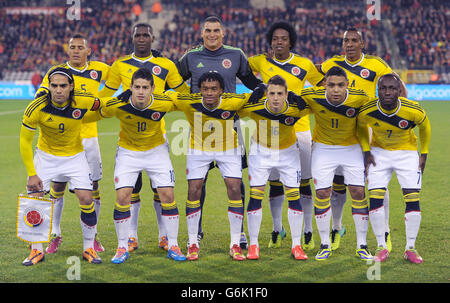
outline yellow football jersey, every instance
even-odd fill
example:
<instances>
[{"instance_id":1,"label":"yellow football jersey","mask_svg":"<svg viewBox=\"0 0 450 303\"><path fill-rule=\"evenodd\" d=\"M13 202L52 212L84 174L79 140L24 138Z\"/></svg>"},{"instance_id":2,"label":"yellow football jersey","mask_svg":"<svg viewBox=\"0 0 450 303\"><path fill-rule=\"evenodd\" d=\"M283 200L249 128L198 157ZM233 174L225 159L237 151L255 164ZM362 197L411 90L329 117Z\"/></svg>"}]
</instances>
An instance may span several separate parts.
<instances>
[{"instance_id":1,"label":"yellow football jersey","mask_svg":"<svg viewBox=\"0 0 450 303\"><path fill-rule=\"evenodd\" d=\"M149 105L144 109L139 109L132 105L131 98L127 100L120 100L116 98L102 98L102 107L99 112L100 116L106 118L116 116L120 121L120 128L118 145L126 149L136 151L146 151L165 143L165 139L161 127L161 121L167 112L175 110L175 106L171 99L167 96L159 94L153 94Z\"/></svg>"},{"instance_id":2,"label":"yellow football jersey","mask_svg":"<svg viewBox=\"0 0 450 303\"><path fill-rule=\"evenodd\" d=\"M297 142L297 138L294 126L298 122L301 117L308 117L307 112L298 110L297 104L293 105L290 104L286 101L285 105L282 111L278 113L274 113L268 108L267 99L261 99L257 104L246 104L243 109L238 111L238 115L241 117L249 117L256 122L256 128L253 134L253 140L264 147L275 149L284 149L291 146Z\"/></svg>"},{"instance_id":3,"label":"yellow football jersey","mask_svg":"<svg viewBox=\"0 0 450 303\"><path fill-rule=\"evenodd\" d=\"M71 156L84 151L80 134L83 116L90 110L97 110L101 102L92 95L79 91L75 91L73 100L69 101L62 105L59 105L51 101L48 94L37 98L30 103L25 110L22 122L25 128L34 131L38 126L40 130L37 144L37 148L43 151L56 156Z\"/></svg>"},{"instance_id":4,"label":"yellow football jersey","mask_svg":"<svg viewBox=\"0 0 450 303\"><path fill-rule=\"evenodd\" d=\"M255 72L259 72L264 83L267 83L270 78L276 75L280 75L286 80L289 91L290 90L297 94L299 94L304 87L306 79L311 85L315 86L325 78L317 69L310 59L291 53L288 59L281 61L269 58L264 54L253 56L248 59L251 69ZM310 121L308 116L306 116L299 120L295 125L295 131L298 132L310 130Z\"/></svg>"},{"instance_id":5,"label":"yellow football jersey","mask_svg":"<svg viewBox=\"0 0 450 303\"><path fill-rule=\"evenodd\" d=\"M152 73L154 77L155 89L155 93L162 93L166 90L173 89L183 93L189 93L189 88L180 75L174 62L167 58L163 57L154 57L151 55L146 58L135 57L134 53L120 58L113 63L105 85L105 89L102 89L100 97L107 97L112 96L117 89L122 85L124 91L130 89L132 76L136 70L143 67L148 68Z\"/></svg>"},{"instance_id":6,"label":"yellow football jersey","mask_svg":"<svg viewBox=\"0 0 450 303\"><path fill-rule=\"evenodd\" d=\"M75 89L93 94L94 95L98 95L100 84L107 79L110 68L110 66L104 63L97 61L90 61L82 68L78 68L71 66L69 62L52 67L45 76L37 93L38 95L43 89L48 90L48 75L50 71L57 67L63 67L71 70L74 78ZM89 138L98 136L97 123L93 122L94 123L83 123L81 130L81 138Z\"/></svg>"},{"instance_id":7,"label":"yellow football jersey","mask_svg":"<svg viewBox=\"0 0 450 303\"><path fill-rule=\"evenodd\" d=\"M184 112L190 125L190 148L197 150L219 152L234 149L238 147L237 134L234 128L234 117L239 109L241 109L248 101L250 94L244 94L224 93L221 97L219 105L214 109L210 109L204 106L202 101L202 97L199 93L193 94L184 94L169 92L166 94L171 97L175 104L178 110Z\"/></svg>"},{"instance_id":8,"label":"yellow football jersey","mask_svg":"<svg viewBox=\"0 0 450 303\"><path fill-rule=\"evenodd\" d=\"M338 145L347 146L359 143L357 136L357 123L356 118L362 105L369 101L369 97L361 90L347 89L347 96L344 102L338 105L334 105L327 100L325 89L313 88L309 88L302 91L301 96L307 105L305 109L314 115L315 122L312 139L315 142L331 145Z\"/></svg>"},{"instance_id":9,"label":"yellow football jersey","mask_svg":"<svg viewBox=\"0 0 450 303\"><path fill-rule=\"evenodd\" d=\"M100 91L100 97L111 97L122 84L123 91L130 89L132 76L137 69L144 67L148 68L152 72L155 86L155 90L154 93L162 93L169 89L173 89L181 93L189 93L190 89L181 76L174 62L167 58L163 57L153 57L152 53L149 57L144 58L136 57L134 53L120 58L113 63L104 88ZM163 119L160 125L164 134L165 132L165 121Z\"/></svg>"},{"instance_id":10,"label":"yellow football jersey","mask_svg":"<svg viewBox=\"0 0 450 303\"><path fill-rule=\"evenodd\" d=\"M331 68L335 66L341 67L346 71L349 82L349 87L355 89L362 89L372 99L376 98L377 80L383 75L388 74L393 72L386 62L377 56L362 54L361 59L356 62L349 62L344 55L334 56L321 64L321 69L324 74Z\"/></svg>"},{"instance_id":11,"label":"yellow football jersey","mask_svg":"<svg viewBox=\"0 0 450 303\"><path fill-rule=\"evenodd\" d=\"M368 125L373 131L371 146L379 147L388 150L417 150L417 138L413 130L415 126L429 128L430 126L426 113L417 102L399 96L399 100L397 108L391 111L387 111L382 108L379 103L379 99L372 100L361 108L358 118L358 125L364 126ZM429 138L423 138L421 132L421 153L428 153L428 146ZM364 151L370 150L368 138L360 140Z\"/></svg>"}]
</instances>

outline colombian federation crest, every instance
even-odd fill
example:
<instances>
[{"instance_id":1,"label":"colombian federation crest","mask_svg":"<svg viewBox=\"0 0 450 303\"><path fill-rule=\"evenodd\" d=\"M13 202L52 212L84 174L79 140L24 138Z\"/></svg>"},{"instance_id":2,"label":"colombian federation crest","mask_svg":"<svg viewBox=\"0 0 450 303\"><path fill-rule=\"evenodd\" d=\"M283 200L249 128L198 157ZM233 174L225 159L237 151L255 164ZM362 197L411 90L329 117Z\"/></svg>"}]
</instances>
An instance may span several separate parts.
<instances>
[{"instance_id":1,"label":"colombian federation crest","mask_svg":"<svg viewBox=\"0 0 450 303\"><path fill-rule=\"evenodd\" d=\"M229 118L231 115L232 114L228 111L224 111L221 115L221 118L225 120Z\"/></svg>"},{"instance_id":2,"label":"colombian federation crest","mask_svg":"<svg viewBox=\"0 0 450 303\"><path fill-rule=\"evenodd\" d=\"M287 117L285 120L285 124L288 125L292 125L295 121L296 120L292 117Z\"/></svg>"},{"instance_id":3,"label":"colombian federation crest","mask_svg":"<svg viewBox=\"0 0 450 303\"><path fill-rule=\"evenodd\" d=\"M157 76L160 75L162 70L161 67L156 65L156 67L155 65L152 69L152 73Z\"/></svg>"},{"instance_id":4,"label":"colombian federation crest","mask_svg":"<svg viewBox=\"0 0 450 303\"><path fill-rule=\"evenodd\" d=\"M94 70L93 69L90 73L90 77L95 80L97 80L98 76L98 72Z\"/></svg>"},{"instance_id":5,"label":"colombian federation crest","mask_svg":"<svg viewBox=\"0 0 450 303\"><path fill-rule=\"evenodd\" d=\"M224 59L222 62L222 66L227 69L229 69L232 65L232 63L230 59Z\"/></svg>"},{"instance_id":6,"label":"colombian federation crest","mask_svg":"<svg viewBox=\"0 0 450 303\"><path fill-rule=\"evenodd\" d=\"M291 72L294 76L296 76L300 75L301 71L299 67L295 66L296 67L292 67Z\"/></svg>"},{"instance_id":7,"label":"colombian federation crest","mask_svg":"<svg viewBox=\"0 0 450 303\"><path fill-rule=\"evenodd\" d=\"M400 128L404 129L408 127L409 124L407 120L401 119L403 120L400 120L398 124Z\"/></svg>"},{"instance_id":8,"label":"colombian federation crest","mask_svg":"<svg viewBox=\"0 0 450 303\"><path fill-rule=\"evenodd\" d=\"M362 69L360 73L360 75L361 77L366 79L367 78L369 77L370 73L368 69Z\"/></svg>"},{"instance_id":9,"label":"colombian federation crest","mask_svg":"<svg viewBox=\"0 0 450 303\"><path fill-rule=\"evenodd\" d=\"M50 240L52 222L53 204L52 200L48 199L23 195L19 195L18 199L17 222L17 237L25 242L34 243L42 243L49 242Z\"/></svg>"},{"instance_id":10,"label":"colombian federation crest","mask_svg":"<svg viewBox=\"0 0 450 303\"><path fill-rule=\"evenodd\" d=\"M73 109L72 116L75 120L76 119L80 118L82 113L80 109L75 109L74 111Z\"/></svg>"},{"instance_id":11,"label":"colombian federation crest","mask_svg":"<svg viewBox=\"0 0 450 303\"><path fill-rule=\"evenodd\" d=\"M151 116L152 120L155 120L156 121L160 119L161 115L161 113L159 112L153 112Z\"/></svg>"},{"instance_id":12,"label":"colombian federation crest","mask_svg":"<svg viewBox=\"0 0 450 303\"><path fill-rule=\"evenodd\" d=\"M356 110L353 108L348 108L346 111L346 116L349 117L354 117L356 113Z\"/></svg>"}]
</instances>

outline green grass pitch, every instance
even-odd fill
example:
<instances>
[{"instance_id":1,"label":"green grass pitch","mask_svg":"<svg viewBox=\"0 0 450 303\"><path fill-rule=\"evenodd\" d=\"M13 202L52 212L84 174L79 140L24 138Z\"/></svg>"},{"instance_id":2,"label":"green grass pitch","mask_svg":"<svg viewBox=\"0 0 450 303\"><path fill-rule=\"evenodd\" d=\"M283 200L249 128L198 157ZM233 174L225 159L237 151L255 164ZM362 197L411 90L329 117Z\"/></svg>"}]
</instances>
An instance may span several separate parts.
<instances>
[{"instance_id":1,"label":"green grass pitch","mask_svg":"<svg viewBox=\"0 0 450 303\"><path fill-rule=\"evenodd\" d=\"M428 112L432 127L432 139L428 161L424 176L421 198L422 221L416 247L425 260L421 265L408 264L402 257L405 243L404 207L398 183L394 175L390 185L390 222L393 246L391 257L377 271L379 280L368 280L367 271L371 272L371 266L355 257L356 238L349 200L345 205L343 223L348 230L341 242L341 247L327 262L318 262L313 259L316 251L308 252L309 260L301 262L290 257L290 233L287 218L287 202L283 206L283 223L289 234L279 249L268 249L272 223L267 198L263 201L263 219L260 236L261 258L257 261L233 262L228 255L229 237L226 190L218 169L211 171L207 184L207 199L204 211L204 222L205 238L201 243L200 259L196 262L175 262L168 259L165 252L157 247L157 228L148 177L144 174L144 185L141 193L142 203L139 224L140 248L122 265L111 264L110 260L115 251L117 241L112 217L115 198L113 172L119 122L115 118L99 121L99 140L101 148L103 167L103 178L100 182L102 205L98 229L101 240L106 249L101 255L104 262L100 265L91 265L81 259L82 239L79 217L80 212L76 196L66 191L62 223L63 242L57 255L46 255L45 261L33 267L22 266L21 262L28 254L25 243L16 238L17 195L25 192L26 172L19 153L19 133L23 111L29 101L1 100L0 105L0 197L1 201L0 240L0 282L125 282L232 283L253 283L274 282L278 283L307 282L385 282L448 282L450 278L448 258L450 225L448 221L450 152L448 115L450 111L450 102L421 102L422 106ZM185 156L172 156L176 177L175 197L180 211L179 244L186 253L187 234L185 212L185 202L187 195L187 183L185 177ZM69 280L72 263L67 261L80 259L80 280ZM173 120L184 119L183 113L171 113L166 116L166 129L170 130ZM369 226L368 239L369 248L373 251L376 245L375 237ZM313 221L316 248L319 244L319 236ZM243 170L246 181L248 198L248 186L247 171ZM168 132L169 141L177 134Z\"/></svg>"}]
</instances>

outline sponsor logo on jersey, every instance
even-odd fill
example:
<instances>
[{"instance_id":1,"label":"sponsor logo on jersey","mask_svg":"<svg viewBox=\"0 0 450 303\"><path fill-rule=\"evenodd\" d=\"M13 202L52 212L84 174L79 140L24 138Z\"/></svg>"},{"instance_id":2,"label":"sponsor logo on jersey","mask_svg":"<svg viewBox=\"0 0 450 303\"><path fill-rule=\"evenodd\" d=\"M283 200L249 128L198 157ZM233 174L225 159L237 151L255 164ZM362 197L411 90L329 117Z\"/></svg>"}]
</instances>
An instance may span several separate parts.
<instances>
[{"instance_id":1,"label":"sponsor logo on jersey","mask_svg":"<svg viewBox=\"0 0 450 303\"><path fill-rule=\"evenodd\" d=\"M369 70L367 69L362 69L360 73L360 76L363 78L368 78L370 74Z\"/></svg>"},{"instance_id":2,"label":"sponsor logo on jersey","mask_svg":"<svg viewBox=\"0 0 450 303\"><path fill-rule=\"evenodd\" d=\"M43 217L42 213L40 209L32 207L34 208L29 208L25 210L24 214L24 218L23 218L26 224L31 227L37 227L42 224L44 220L44 215Z\"/></svg>"},{"instance_id":3,"label":"sponsor logo on jersey","mask_svg":"<svg viewBox=\"0 0 450 303\"><path fill-rule=\"evenodd\" d=\"M301 72L300 68L295 66L296 67L292 67L291 72L294 76L298 76Z\"/></svg>"},{"instance_id":4,"label":"sponsor logo on jersey","mask_svg":"<svg viewBox=\"0 0 450 303\"><path fill-rule=\"evenodd\" d=\"M98 78L98 72L94 70L93 69L90 73L90 77L95 80Z\"/></svg>"},{"instance_id":5,"label":"sponsor logo on jersey","mask_svg":"<svg viewBox=\"0 0 450 303\"><path fill-rule=\"evenodd\" d=\"M225 111L221 114L221 118L224 119L228 119L230 117L231 113L229 111Z\"/></svg>"},{"instance_id":6,"label":"sponsor logo on jersey","mask_svg":"<svg viewBox=\"0 0 450 303\"><path fill-rule=\"evenodd\" d=\"M161 117L161 113L159 112L154 112L151 116L151 117L153 120L157 120Z\"/></svg>"},{"instance_id":7,"label":"sponsor logo on jersey","mask_svg":"<svg viewBox=\"0 0 450 303\"><path fill-rule=\"evenodd\" d=\"M74 119L77 119L81 117L81 110L79 109L75 109L74 111L73 109L72 116Z\"/></svg>"},{"instance_id":8,"label":"sponsor logo on jersey","mask_svg":"<svg viewBox=\"0 0 450 303\"><path fill-rule=\"evenodd\" d=\"M232 63L230 59L224 59L222 62L222 66L227 69L229 69L232 65Z\"/></svg>"},{"instance_id":9,"label":"sponsor logo on jersey","mask_svg":"<svg viewBox=\"0 0 450 303\"><path fill-rule=\"evenodd\" d=\"M347 108L346 115L349 117L353 117L355 115L356 111L354 108L349 108L348 110Z\"/></svg>"},{"instance_id":10,"label":"sponsor logo on jersey","mask_svg":"<svg viewBox=\"0 0 450 303\"><path fill-rule=\"evenodd\" d=\"M195 67L200 68L204 67L203 63L201 62Z\"/></svg>"},{"instance_id":11,"label":"sponsor logo on jersey","mask_svg":"<svg viewBox=\"0 0 450 303\"><path fill-rule=\"evenodd\" d=\"M407 121L403 119L404 120L400 120L398 124L400 128L404 129L408 127L409 124L408 121Z\"/></svg>"},{"instance_id":12,"label":"sponsor logo on jersey","mask_svg":"<svg viewBox=\"0 0 450 303\"><path fill-rule=\"evenodd\" d=\"M285 120L285 124L288 125L292 125L294 123L295 119L292 117L287 117Z\"/></svg>"},{"instance_id":13,"label":"sponsor logo on jersey","mask_svg":"<svg viewBox=\"0 0 450 303\"><path fill-rule=\"evenodd\" d=\"M152 68L152 72L153 74L158 76L159 75L160 75L162 70L161 67L157 66L155 66Z\"/></svg>"}]
</instances>

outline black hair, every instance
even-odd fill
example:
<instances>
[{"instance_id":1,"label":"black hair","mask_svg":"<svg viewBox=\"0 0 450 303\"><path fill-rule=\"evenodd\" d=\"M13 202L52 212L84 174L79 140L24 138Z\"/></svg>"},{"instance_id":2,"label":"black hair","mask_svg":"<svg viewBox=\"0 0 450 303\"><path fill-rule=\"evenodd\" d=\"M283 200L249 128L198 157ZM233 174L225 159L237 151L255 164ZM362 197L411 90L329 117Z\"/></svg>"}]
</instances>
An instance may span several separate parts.
<instances>
[{"instance_id":1,"label":"black hair","mask_svg":"<svg viewBox=\"0 0 450 303\"><path fill-rule=\"evenodd\" d=\"M224 26L222 21L218 16L212 15L204 19L202 23L202 28L203 26L206 22L216 23L219 23L223 28Z\"/></svg>"},{"instance_id":2,"label":"black hair","mask_svg":"<svg viewBox=\"0 0 450 303\"><path fill-rule=\"evenodd\" d=\"M282 21L274 23L273 23L266 34L266 39L268 44L271 45L273 35L274 31L278 29L282 29L286 30L289 34L290 45L290 49L294 49L297 39L297 35L292 25L286 22Z\"/></svg>"},{"instance_id":3,"label":"black hair","mask_svg":"<svg viewBox=\"0 0 450 303\"><path fill-rule=\"evenodd\" d=\"M377 82L377 88L381 82L381 80L385 78L386 77L391 77L395 79L397 82L400 89L401 85L401 80L396 74L391 73L383 75L380 77L379 78Z\"/></svg>"},{"instance_id":4,"label":"black hair","mask_svg":"<svg viewBox=\"0 0 450 303\"><path fill-rule=\"evenodd\" d=\"M279 85L285 87L286 91L287 89L287 85L286 80L282 77L278 75L275 75L269 79L267 83L267 88L270 85Z\"/></svg>"},{"instance_id":5,"label":"black hair","mask_svg":"<svg viewBox=\"0 0 450 303\"><path fill-rule=\"evenodd\" d=\"M142 79L150 81L151 86L155 85L154 84L154 80L152 72L147 68L143 67L141 68L140 68L134 72L131 80L131 84L133 84L136 79Z\"/></svg>"},{"instance_id":6,"label":"black hair","mask_svg":"<svg viewBox=\"0 0 450 303\"><path fill-rule=\"evenodd\" d=\"M363 33L355 27L349 27L349 29L348 27L344 33L345 36L345 33L350 32L355 32L359 35L360 39L363 43L364 40L363 35Z\"/></svg>"},{"instance_id":7,"label":"black hair","mask_svg":"<svg viewBox=\"0 0 450 303\"><path fill-rule=\"evenodd\" d=\"M71 36L70 40L73 39L83 39L87 42L88 41L85 35L84 35L80 33L76 33Z\"/></svg>"},{"instance_id":8,"label":"black hair","mask_svg":"<svg viewBox=\"0 0 450 303\"><path fill-rule=\"evenodd\" d=\"M60 74L65 76L68 78L69 84L75 83L74 82L74 80L72 72L70 69L62 67L57 67L53 69L48 73L48 81L50 85L51 83L51 77L56 74ZM69 99L70 103L73 99L74 95L74 88L70 91ZM48 98L49 102L51 99L51 93L49 90Z\"/></svg>"},{"instance_id":9,"label":"black hair","mask_svg":"<svg viewBox=\"0 0 450 303\"><path fill-rule=\"evenodd\" d=\"M153 35L153 29L151 25L147 23L138 23L134 25L132 29L132 35L134 35L135 29L139 27L147 27L152 35Z\"/></svg>"},{"instance_id":10,"label":"black hair","mask_svg":"<svg viewBox=\"0 0 450 303\"><path fill-rule=\"evenodd\" d=\"M341 76L345 77L346 80L348 80L347 74L346 74L345 70L340 67L336 66L334 66L327 71L325 75L325 79L326 79L331 76Z\"/></svg>"},{"instance_id":11,"label":"black hair","mask_svg":"<svg viewBox=\"0 0 450 303\"><path fill-rule=\"evenodd\" d=\"M208 71L210 72L206 72L201 75L198 80L198 88L201 88L201 84L204 82L209 81L207 82L214 81L218 81L223 91L224 87L224 78L216 71Z\"/></svg>"}]
</instances>

